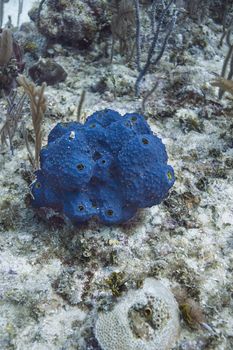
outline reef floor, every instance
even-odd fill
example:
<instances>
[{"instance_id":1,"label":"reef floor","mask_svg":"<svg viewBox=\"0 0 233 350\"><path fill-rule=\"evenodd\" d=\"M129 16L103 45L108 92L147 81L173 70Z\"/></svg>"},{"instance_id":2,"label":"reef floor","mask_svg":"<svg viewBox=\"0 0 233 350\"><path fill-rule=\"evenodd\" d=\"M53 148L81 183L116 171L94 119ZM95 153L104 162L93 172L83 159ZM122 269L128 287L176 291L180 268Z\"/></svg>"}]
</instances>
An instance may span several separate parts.
<instances>
[{"instance_id":1,"label":"reef floor","mask_svg":"<svg viewBox=\"0 0 233 350\"><path fill-rule=\"evenodd\" d=\"M233 346L233 316L232 312L233 280L232 268L233 264L233 187L232 102L227 94L220 102L217 98L217 90L210 85L214 72L220 72L226 48L222 52L216 47L221 33L211 31L211 46L208 53L199 51L188 58L185 66L176 66L163 58L157 72L152 70L143 83L142 96L158 80L158 87L146 102L144 114L153 131L165 142L170 163L175 168L176 182L168 197L162 204L142 211L128 224L109 227L93 222L79 227L50 225L37 216L27 204L28 184L25 180L30 167L22 135L18 134L14 141L14 156L6 147L0 154L0 348L26 350L99 349L92 331L97 312L113 307L130 289L137 289L141 281L148 277L159 279L174 292L180 288L186 291L188 297L196 301L205 315L205 322L211 327L212 332L195 325L191 326L181 318L181 333L172 350L231 350ZM82 111L82 120L95 111L106 108L115 109L122 114L141 110L142 98L136 99L134 95L135 70L125 65L124 59L117 54L111 65L107 59L95 59L95 52L82 53L70 51L68 57L61 55L54 59L62 65L68 74L66 81L46 89L48 108L43 127L45 145L47 135L56 123L76 120L78 102L83 89L87 92ZM29 110L25 110L24 116L30 137L33 133ZM0 104L4 109L4 100Z\"/></svg>"}]
</instances>

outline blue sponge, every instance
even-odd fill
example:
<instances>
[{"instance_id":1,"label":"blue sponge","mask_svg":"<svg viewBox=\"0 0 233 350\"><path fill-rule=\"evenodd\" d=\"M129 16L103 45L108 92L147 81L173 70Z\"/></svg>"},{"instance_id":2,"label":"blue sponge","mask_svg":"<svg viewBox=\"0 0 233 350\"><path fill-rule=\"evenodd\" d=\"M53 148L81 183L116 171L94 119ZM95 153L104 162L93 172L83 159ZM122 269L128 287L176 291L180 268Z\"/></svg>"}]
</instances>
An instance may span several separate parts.
<instances>
[{"instance_id":1,"label":"blue sponge","mask_svg":"<svg viewBox=\"0 0 233 350\"><path fill-rule=\"evenodd\" d=\"M165 147L160 139L153 134L144 117L136 113L128 113L122 116L117 112L109 109L96 112L88 117L84 125L77 122L63 123L57 124L48 136L48 145L41 150L40 157L41 169L35 173L36 178L31 187L33 199L31 204L36 208L44 207L53 209L59 212L67 218L75 225L89 220L93 217L98 217L101 222L111 225L126 222L134 216L138 208L146 208L160 203L167 195L175 180L173 168L167 164L167 155Z\"/></svg>"}]
</instances>

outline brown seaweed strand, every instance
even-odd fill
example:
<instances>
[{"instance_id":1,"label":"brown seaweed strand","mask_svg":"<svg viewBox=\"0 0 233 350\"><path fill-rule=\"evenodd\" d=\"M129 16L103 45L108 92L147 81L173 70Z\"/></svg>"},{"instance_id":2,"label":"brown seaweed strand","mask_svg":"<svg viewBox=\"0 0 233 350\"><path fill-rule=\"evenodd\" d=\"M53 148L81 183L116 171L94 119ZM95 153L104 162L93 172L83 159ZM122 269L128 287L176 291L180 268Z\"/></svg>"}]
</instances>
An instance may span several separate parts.
<instances>
[{"instance_id":1,"label":"brown seaweed strand","mask_svg":"<svg viewBox=\"0 0 233 350\"><path fill-rule=\"evenodd\" d=\"M42 145L42 122L44 118L44 114L46 110L46 99L44 95L45 88L47 83L44 83L40 86L37 87L34 83L29 81L25 76L19 75L18 79L18 83L24 88L24 90L28 96L30 101L30 106L35 137L35 157L34 166L36 170L40 168L39 156Z\"/></svg>"}]
</instances>

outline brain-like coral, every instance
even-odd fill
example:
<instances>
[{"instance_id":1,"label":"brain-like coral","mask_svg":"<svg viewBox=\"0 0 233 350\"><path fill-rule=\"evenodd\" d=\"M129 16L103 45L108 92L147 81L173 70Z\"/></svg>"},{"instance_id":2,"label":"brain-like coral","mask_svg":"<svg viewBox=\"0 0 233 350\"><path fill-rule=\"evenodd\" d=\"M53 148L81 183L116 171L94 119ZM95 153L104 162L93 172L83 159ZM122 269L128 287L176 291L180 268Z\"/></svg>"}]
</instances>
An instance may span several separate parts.
<instances>
[{"instance_id":1,"label":"brain-like coral","mask_svg":"<svg viewBox=\"0 0 233 350\"><path fill-rule=\"evenodd\" d=\"M135 291L129 291L126 296L121 299L112 311L105 313L103 312L99 314L95 327L95 335L102 350L168 350L173 347L178 336L180 328L179 321L179 313L178 306L172 293L160 282L152 278L147 278L144 283L143 288Z\"/></svg>"},{"instance_id":2,"label":"brain-like coral","mask_svg":"<svg viewBox=\"0 0 233 350\"><path fill-rule=\"evenodd\" d=\"M36 178L31 188L33 198L32 205L37 208L43 207L50 208L61 213L74 224L86 221L97 216L105 224L123 223L133 217L138 208L150 207L161 202L167 195L168 191L174 183L174 173L172 167L167 164L167 156L165 147L159 138L153 134L143 116L135 113L128 113L122 116L116 111L106 109L96 112L88 118L84 125L77 122L63 123L57 124L48 136L48 145L41 150L40 158L41 162L41 169L36 172Z\"/></svg>"}]
</instances>

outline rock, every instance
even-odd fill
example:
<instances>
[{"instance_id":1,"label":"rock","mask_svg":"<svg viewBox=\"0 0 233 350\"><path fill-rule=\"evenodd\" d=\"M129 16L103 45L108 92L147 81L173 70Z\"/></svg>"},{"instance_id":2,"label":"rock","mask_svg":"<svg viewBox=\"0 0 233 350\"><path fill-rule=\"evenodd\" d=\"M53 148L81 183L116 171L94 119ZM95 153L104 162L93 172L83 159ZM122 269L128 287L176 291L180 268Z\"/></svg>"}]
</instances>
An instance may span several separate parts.
<instances>
[{"instance_id":1,"label":"rock","mask_svg":"<svg viewBox=\"0 0 233 350\"><path fill-rule=\"evenodd\" d=\"M38 7L34 7L29 13L30 18L37 23L39 31L50 40L67 44L74 47L85 48L89 46L93 41L96 35L101 29L101 27L106 21L104 14L106 8L106 4L104 0L89 1L83 0L75 0L71 1L67 0L60 0L56 1L50 0L44 3L39 14Z\"/></svg>"},{"instance_id":2,"label":"rock","mask_svg":"<svg viewBox=\"0 0 233 350\"><path fill-rule=\"evenodd\" d=\"M179 311L178 306L172 293L160 282L152 278L146 278L143 288L135 291L131 290L118 303L112 311L105 313L100 313L95 327L95 335L102 350L169 350L174 346L180 330L179 317Z\"/></svg>"},{"instance_id":3,"label":"rock","mask_svg":"<svg viewBox=\"0 0 233 350\"><path fill-rule=\"evenodd\" d=\"M41 83L46 82L48 86L49 85L54 85L61 82L65 81L67 74L63 67L51 59L41 59L35 64L29 68L29 74L33 81L38 84L43 84Z\"/></svg>"},{"instance_id":4,"label":"rock","mask_svg":"<svg viewBox=\"0 0 233 350\"><path fill-rule=\"evenodd\" d=\"M31 22L26 22L21 25L19 30L18 31L14 33L14 37L17 41L24 54L23 58L25 63L27 67L29 67L36 63L39 59L39 58L44 56L46 53L47 45L47 41L45 37L39 33L35 24Z\"/></svg>"}]
</instances>

